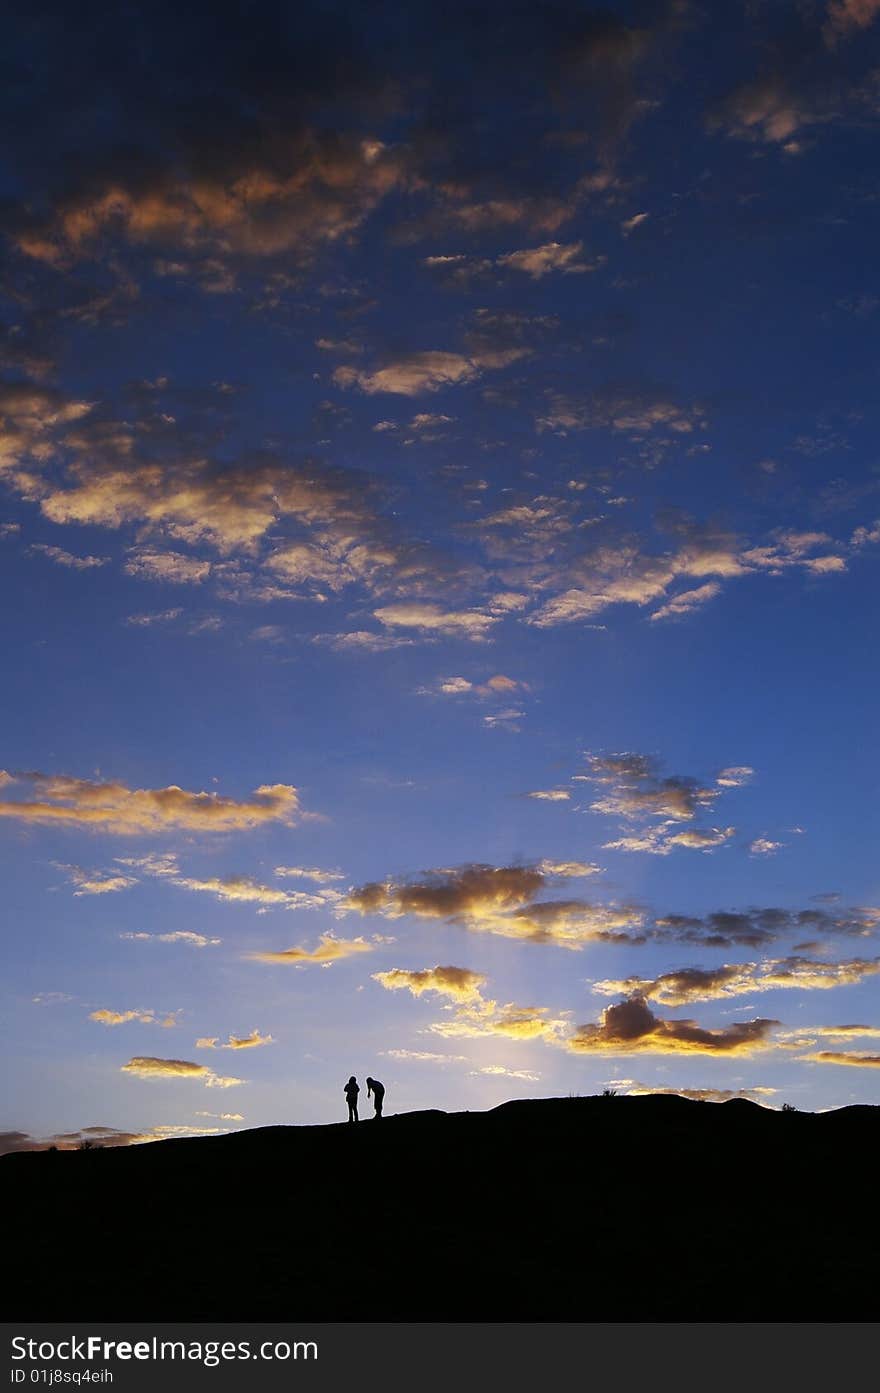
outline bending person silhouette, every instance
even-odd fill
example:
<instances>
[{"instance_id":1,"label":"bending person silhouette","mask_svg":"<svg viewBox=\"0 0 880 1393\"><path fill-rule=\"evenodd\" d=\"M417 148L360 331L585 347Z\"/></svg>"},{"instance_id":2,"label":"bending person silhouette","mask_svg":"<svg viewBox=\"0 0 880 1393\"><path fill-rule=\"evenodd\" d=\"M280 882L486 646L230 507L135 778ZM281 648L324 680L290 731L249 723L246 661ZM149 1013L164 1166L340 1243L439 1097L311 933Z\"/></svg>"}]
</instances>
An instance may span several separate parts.
<instances>
[{"instance_id":1,"label":"bending person silhouette","mask_svg":"<svg viewBox=\"0 0 880 1393\"><path fill-rule=\"evenodd\" d=\"M375 1116L377 1119L382 1117L385 1089L383 1084L379 1081L368 1077L366 1081L367 1085L368 1097L372 1094L374 1100Z\"/></svg>"},{"instance_id":2,"label":"bending person silhouette","mask_svg":"<svg viewBox=\"0 0 880 1393\"><path fill-rule=\"evenodd\" d=\"M358 1102L359 1086L355 1076L351 1076L348 1082L345 1086L344 1091L348 1105L348 1122L356 1122L359 1120L358 1113Z\"/></svg>"}]
</instances>

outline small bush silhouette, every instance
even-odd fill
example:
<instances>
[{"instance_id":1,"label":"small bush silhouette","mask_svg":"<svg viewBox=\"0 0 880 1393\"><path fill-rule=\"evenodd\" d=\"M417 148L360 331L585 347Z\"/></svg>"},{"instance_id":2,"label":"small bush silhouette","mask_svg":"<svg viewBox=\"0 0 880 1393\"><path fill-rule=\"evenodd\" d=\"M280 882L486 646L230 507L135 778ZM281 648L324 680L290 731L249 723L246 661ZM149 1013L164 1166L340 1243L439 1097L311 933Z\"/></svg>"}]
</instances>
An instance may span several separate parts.
<instances>
[{"instance_id":1,"label":"small bush silhouette","mask_svg":"<svg viewBox=\"0 0 880 1393\"><path fill-rule=\"evenodd\" d=\"M100 1147L98 1143L90 1139L84 1139L79 1142L77 1149L80 1151L88 1151L100 1149Z\"/></svg>"},{"instance_id":2,"label":"small bush silhouette","mask_svg":"<svg viewBox=\"0 0 880 1393\"><path fill-rule=\"evenodd\" d=\"M795 1113L799 1111L796 1106L787 1102L782 1104L781 1111L785 1113Z\"/></svg>"},{"instance_id":3,"label":"small bush silhouette","mask_svg":"<svg viewBox=\"0 0 880 1393\"><path fill-rule=\"evenodd\" d=\"M611 1087L604 1087L600 1096L604 1098L609 1098L618 1096L618 1089Z\"/></svg>"}]
</instances>

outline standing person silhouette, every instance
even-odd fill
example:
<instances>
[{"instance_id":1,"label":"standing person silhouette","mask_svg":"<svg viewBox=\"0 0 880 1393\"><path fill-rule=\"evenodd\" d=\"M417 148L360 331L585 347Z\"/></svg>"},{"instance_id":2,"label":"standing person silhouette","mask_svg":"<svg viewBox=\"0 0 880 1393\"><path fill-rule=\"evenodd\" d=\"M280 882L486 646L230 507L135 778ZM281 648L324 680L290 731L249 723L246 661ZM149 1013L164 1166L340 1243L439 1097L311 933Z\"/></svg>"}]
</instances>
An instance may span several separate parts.
<instances>
[{"instance_id":1,"label":"standing person silhouette","mask_svg":"<svg viewBox=\"0 0 880 1393\"><path fill-rule=\"evenodd\" d=\"M358 1113L358 1102L359 1086L355 1076L351 1076L348 1082L345 1086L344 1091L348 1105L348 1122L356 1122L359 1120Z\"/></svg>"},{"instance_id":2,"label":"standing person silhouette","mask_svg":"<svg viewBox=\"0 0 880 1393\"><path fill-rule=\"evenodd\" d=\"M367 1077L367 1084L368 1098L372 1093L374 1100L375 1116L377 1119L382 1117L385 1091L384 1085L380 1081Z\"/></svg>"}]
</instances>

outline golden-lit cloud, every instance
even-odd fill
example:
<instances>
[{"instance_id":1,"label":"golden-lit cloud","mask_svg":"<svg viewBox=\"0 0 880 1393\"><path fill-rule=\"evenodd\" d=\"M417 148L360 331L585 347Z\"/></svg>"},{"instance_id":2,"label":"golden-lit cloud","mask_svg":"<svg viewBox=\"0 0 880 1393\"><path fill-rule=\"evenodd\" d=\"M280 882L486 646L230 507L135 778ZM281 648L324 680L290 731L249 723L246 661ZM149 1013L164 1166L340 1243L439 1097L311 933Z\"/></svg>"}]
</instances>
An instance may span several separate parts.
<instances>
[{"instance_id":1,"label":"golden-lit cloud","mask_svg":"<svg viewBox=\"0 0 880 1393\"><path fill-rule=\"evenodd\" d=\"M552 789L550 790L537 790L531 791L526 794L527 797L538 801L561 802L570 801L571 795L568 790L560 789Z\"/></svg>"},{"instance_id":2,"label":"golden-lit cloud","mask_svg":"<svg viewBox=\"0 0 880 1393\"><path fill-rule=\"evenodd\" d=\"M69 825L89 827L116 835L135 835L173 830L220 833L250 829L271 822L292 825L301 813L297 788L284 784L258 786L250 800L237 800L214 793L187 791L175 785L157 789L132 789L118 781L102 782L30 772L15 776L15 783L31 786L36 797L32 800L0 798L0 816L40 825Z\"/></svg>"},{"instance_id":3,"label":"golden-lit cloud","mask_svg":"<svg viewBox=\"0 0 880 1393\"><path fill-rule=\"evenodd\" d=\"M428 635L437 634L446 637L460 637L476 641L484 641L502 615L489 613L482 609L448 610L439 605L426 602L401 602L381 607L374 611L374 616L385 626L393 630L399 628L411 628Z\"/></svg>"},{"instance_id":4,"label":"golden-lit cloud","mask_svg":"<svg viewBox=\"0 0 880 1393\"><path fill-rule=\"evenodd\" d=\"M311 964L325 966L350 957L372 951L374 945L362 938L348 939L338 938L329 932L320 935L318 945L311 949L299 946L279 951L264 951L247 954L252 960L270 964L285 964L299 967Z\"/></svg>"},{"instance_id":5,"label":"golden-lit cloud","mask_svg":"<svg viewBox=\"0 0 880 1393\"><path fill-rule=\"evenodd\" d=\"M650 616L651 622L672 618L677 618L689 615L714 598L720 593L721 587L719 583L713 581L692 589L679 592L674 598L654 611Z\"/></svg>"},{"instance_id":6,"label":"golden-lit cloud","mask_svg":"<svg viewBox=\"0 0 880 1393\"><path fill-rule=\"evenodd\" d=\"M841 545L826 533L778 529L761 545L750 545L729 534L692 530L677 548L657 554L642 551L633 539L598 547L574 559L543 580L543 588L557 591L528 616L527 623L540 629L589 620L615 605L659 606L657 618L681 617L702 607L722 592L722 583L755 574L778 575L795 568L816 576L836 574L847 567ZM676 594L673 587L689 580L700 582ZM631 428L650 425L635 418L628 423ZM672 429L691 428L684 421Z\"/></svg>"},{"instance_id":7,"label":"golden-lit cloud","mask_svg":"<svg viewBox=\"0 0 880 1393\"><path fill-rule=\"evenodd\" d=\"M240 1036L230 1035L227 1041L221 1042L218 1037L205 1037L197 1039L195 1043L197 1049L228 1049L237 1050L258 1047L275 1043L271 1034L263 1035L255 1028L248 1036Z\"/></svg>"},{"instance_id":8,"label":"golden-lit cloud","mask_svg":"<svg viewBox=\"0 0 880 1393\"><path fill-rule=\"evenodd\" d=\"M545 858L537 864L537 868L544 876L567 878L581 878L600 873L602 868L595 864L572 860L560 861Z\"/></svg>"},{"instance_id":9,"label":"golden-lit cloud","mask_svg":"<svg viewBox=\"0 0 880 1393\"><path fill-rule=\"evenodd\" d=\"M77 866L67 865L59 865L59 869L67 870L70 882L75 886L74 897L113 893L117 893L138 884L136 878L119 873L95 871L91 872Z\"/></svg>"},{"instance_id":10,"label":"golden-lit cloud","mask_svg":"<svg viewBox=\"0 0 880 1393\"><path fill-rule=\"evenodd\" d=\"M825 990L856 984L880 972L880 959L856 959L834 962L791 956L791 957L710 968L684 968L663 973L653 979L633 976L621 979L607 979L594 982L593 989L604 995L637 995L670 1007L782 989Z\"/></svg>"},{"instance_id":11,"label":"golden-lit cloud","mask_svg":"<svg viewBox=\"0 0 880 1393\"><path fill-rule=\"evenodd\" d=\"M89 1019L98 1023L109 1026L115 1026L135 1021L139 1023L157 1025L167 1028L174 1028L177 1024L176 1013L168 1013L161 1019L153 1009L143 1010L136 1009L121 1011L117 1011L103 1008L94 1011L90 1014Z\"/></svg>"},{"instance_id":12,"label":"golden-lit cloud","mask_svg":"<svg viewBox=\"0 0 880 1393\"><path fill-rule=\"evenodd\" d=\"M449 351L433 350L405 354L373 370L351 365L339 366L332 376L336 385L343 388L356 387L368 395L386 393L410 397L434 392L446 387L466 384L480 377L484 371L501 369L526 356L528 349L513 347L505 349L485 349L469 355Z\"/></svg>"},{"instance_id":13,"label":"golden-lit cloud","mask_svg":"<svg viewBox=\"0 0 880 1393\"><path fill-rule=\"evenodd\" d=\"M389 990L405 989L417 997L429 991L446 997L458 1002L474 1001L480 997L480 990L486 979L482 974L463 968L449 965L439 966L418 970L393 969L373 974L373 979Z\"/></svg>"},{"instance_id":14,"label":"golden-lit cloud","mask_svg":"<svg viewBox=\"0 0 880 1393\"><path fill-rule=\"evenodd\" d=\"M422 879L405 882L374 882L352 890L340 907L365 914L377 913L393 919L410 914L420 918L442 919L475 932L485 932L516 939L555 944L575 950L592 941L639 941L643 913L629 905L598 905L578 900L538 901L537 897L553 878L538 866L495 867L483 865L468 865L459 868L429 872Z\"/></svg>"},{"instance_id":15,"label":"golden-lit cloud","mask_svg":"<svg viewBox=\"0 0 880 1393\"><path fill-rule=\"evenodd\" d=\"M209 1087L226 1088L241 1085L244 1081L238 1078L218 1076L207 1066L185 1060L160 1058L145 1056L135 1056L126 1064L121 1066L121 1070L143 1079L182 1079L195 1080Z\"/></svg>"},{"instance_id":16,"label":"golden-lit cloud","mask_svg":"<svg viewBox=\"0 0 880 1393\"><path fill-rule=\"evenodd\" d=\"M862 1068L880 1068L880 1054L873 1055L839 1051L818 1051L797 1057L803 1062Z\"/></svg>"},{"instance_id":17,"label":"golden-lit cloud","mask_svg":"<svg viewBox=\"0 0 880 1393\"><path fill-rule=\"evenodd\" d=\"M579 1025L566 1040L566 1048L575 1053L628 1054L632 1053L748 1056L769 1048L772 1033L780 1022L760 1018L716 1028L702 1027L690 1019L661 1019L651 1011L644 996L637 994L625 1001L605 1008L599 1023Z\"/></svg>"},{"instance_id":18,"label":"golden-lit cloud","mask_svg":"<svg viewBox=\"0 0 880 1393\"><path fill-rule=\"evenodd\" d=\"M501 1005L491 1000L484 1000L473 1007L463 1007L449 1020L432 1023L428 1030L445 1038L469 1038L500 1037L513 1040L532 1041L560 1044L571 1027L565 1017L551 1015L548 1008L510 1003Z\"/></svg>"},{"instance_id":19,"label":"golden-lit cloud","mask_svg":"<svg viewBox=\"0 0 880 1393\"><path fill-rule=\"evenodd\" d=\"M279 164L279 151L226 142L222 158L201 159L190 171L178 160L128 178L122 168L102 181L90 179L85 187L58 200L48 217L21 225L15 237L19 251L33 259L61 268L98 254L109 232L137 247L167 250L177 258L164 266L166 274L195 279L209 294L235 289L235 258L270 258L285 253L307 256L317 247L347 237L405 177L399 151L376 140L317 129L284 131L285 159Z\"/></svg>"},{"instance_id":20,"label":"golden-lit cloud","mask_svg":"<svg viewBox=\"0 0 880 1393\"><path fill-rule=\"evenodd\" d=\"M497 258L497 266L525 273L533 279L539 279L552 272L560 272L564 274L579 274L596 269L596 263L591 264L583 260L583 243L579 241L567 244L552 242L540 246L504 254Z\"/></svg>"},{"instance_id":21,"label":"golden-lit cloud","mask_svg":"<svg viewBox=\"0 0 880 1393\"><path fill-rule=\"evenodd\" d=\"M154 548L140 548L131 554L125 565L126 573L141 579L177 584L199 584L208 578L212 569L211 563L176 551L161 551Z\"/></svg>"},{"instance_id":22,"label":"golden-lit cloud","mask_svg":"<svg viewBox=\"0 0 880 1393\"><path fill-rule=\"evenodd\" d=\"M736 1099L761 1102L772 1097L778 1093L778 1089L766 1086L758 1085L747 1088L684 1087L680 1088L633 1083L626 1084L624 1091L627 1096L677 1096L696 1101L721 1103Z\"/></svg>"}]
</instances>

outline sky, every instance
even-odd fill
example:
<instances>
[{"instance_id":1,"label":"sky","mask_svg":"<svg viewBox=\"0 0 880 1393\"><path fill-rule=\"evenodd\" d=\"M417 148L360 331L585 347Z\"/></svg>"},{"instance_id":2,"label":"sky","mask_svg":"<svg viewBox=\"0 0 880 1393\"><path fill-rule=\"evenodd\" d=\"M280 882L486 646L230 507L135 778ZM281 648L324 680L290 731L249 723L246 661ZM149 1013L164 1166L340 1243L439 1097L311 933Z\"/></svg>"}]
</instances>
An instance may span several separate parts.
<instances>
[{"instance_id":1,"label":"sky","mask_svg":"<svg viewBox=\"0 0 880 1393\"><path fill-rule=\"evenodd\" d=\"M512 1097L668 1090L816 1110L876 1101L880 1067L877 693L880 461L877 451L880 0L514 4L120 5L14 6L4 32L0 185L0 567L3 589L0 859L4 903L3 1148L119 1144L271 1124L341 1122L348 1076L383 1080L387 1111L487 1109Z\"/></svg>"}]
</instances>

